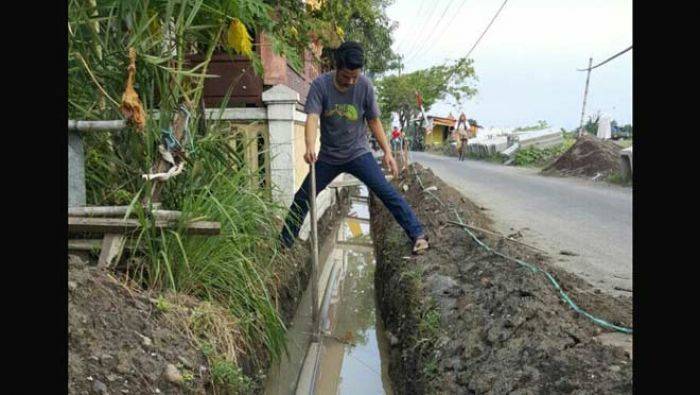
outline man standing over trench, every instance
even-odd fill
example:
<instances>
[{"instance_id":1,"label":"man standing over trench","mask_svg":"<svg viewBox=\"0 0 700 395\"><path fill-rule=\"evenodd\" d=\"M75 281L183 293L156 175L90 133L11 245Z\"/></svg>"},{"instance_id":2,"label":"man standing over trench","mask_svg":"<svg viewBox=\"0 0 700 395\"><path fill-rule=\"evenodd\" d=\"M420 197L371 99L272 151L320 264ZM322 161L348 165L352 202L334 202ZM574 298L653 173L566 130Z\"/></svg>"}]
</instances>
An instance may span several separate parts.
<instances>
[{"instance_id":1,"label":"man standing over trench","mask_svg":"<svg viewBox=\"0 0 700 395\"><path fill-rule=\"evenodd\" d=\"M361 72L364 62L364 53L360 43L348 40L338 47L335 54L336 69L316 78L311 85L305 105L307 116L305 128L306 151L304 157L305 162L315 165L317 194L342 172L350 173L364 183L385 205L413 242L413 253L420 253L428 248L428 238L416 216L405 200L385 178L369 149L365 127L365 120L384 153L383 162L396 178L398 174L398 168L379 118L379 112L372 83ZM283 246L288 248L292 246L308 210L310 175L307 176L295 196L280 236ZM321 125L321 147L317 158L315 146L318 121Z\"/></svg>"}]
</instances>

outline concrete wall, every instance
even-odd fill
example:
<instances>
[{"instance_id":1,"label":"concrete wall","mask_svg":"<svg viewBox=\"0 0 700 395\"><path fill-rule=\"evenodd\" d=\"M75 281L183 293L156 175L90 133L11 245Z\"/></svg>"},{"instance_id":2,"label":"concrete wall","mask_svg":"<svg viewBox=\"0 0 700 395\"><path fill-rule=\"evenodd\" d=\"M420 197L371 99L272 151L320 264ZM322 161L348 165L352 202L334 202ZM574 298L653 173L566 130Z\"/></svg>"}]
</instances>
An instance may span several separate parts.
<instances>
[{"instance_id":1,"label":"concrete wall","mask_svg":"<svg viewBox=\"0 0 700 395\"><path fill-rule=\"evenodd\" d=\"M85 206L86 202L86 195L85 178L84 163L85 159L83 142L79 132L71 130L68 134L68 207L74 207Z\"/></svg>"},{"instance_id":2,"label":"concrete wall","mask_svg":"<svg viewBox=\"0 0 700 395\"><path fill-rule=\"evenodd\" d=\"M521 132L517 132L513 133L520 143L521 148L526 148L532 146L539 148L545 148L560 144L563 142L563 135L560 130L552 129L546 129L544 130Z\"/></svg>"},{"instance_id":3,"label":"concrete wall","mask_svg":"<svg viewBox=\"0 0 700 395\"><path fill-rule=\"evenodd\" d=\"M633 147L629 147L620 151L620 164L622 176L626 179L631 179L633 174Z\"/></svg>"}]
</instances>

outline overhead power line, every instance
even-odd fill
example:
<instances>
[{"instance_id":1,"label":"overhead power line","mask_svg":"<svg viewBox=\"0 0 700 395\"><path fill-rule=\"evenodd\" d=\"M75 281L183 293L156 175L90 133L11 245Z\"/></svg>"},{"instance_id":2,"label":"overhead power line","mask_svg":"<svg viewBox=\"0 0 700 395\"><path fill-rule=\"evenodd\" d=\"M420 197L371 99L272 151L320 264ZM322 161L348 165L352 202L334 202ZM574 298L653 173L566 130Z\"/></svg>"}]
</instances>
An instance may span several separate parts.
<instances>
[{"instance_id":1,"label":"overhead power line","mask_svg":"<svg viewBox=\"0 0 700 395\"><path fill-rule=\"evenodd\" d=\"M432 37L435 32L440 25L441 22L454 1L455 0L450 0L450 1L445 8L437 21L433 26L433 28L428 34L421 42L419 47L410 59L406 61L408 62L413 59L414 59L426 49L430 47Z\"/></svg>"},{"instance_id":2,"label":"overhead power line","mask_svg":"<svg viewBox=\"0 0 700 395\"><path fill-rule=\"evenodd\" d=\"M422 1L419 7L418 6L418 11L414 19L415 19L416 21L421 14L422 9L423 11L423 7L427 1L428 0L422 0ZM397 47L396 53L399 53L401 48L405 46L410 40L404 38L402 41Z\"/></svg>"},{"instance_id":3,"label":"overhead power line","mask_svg":"<svg viewBox=\"0 0 700 395\"><path fill-rule=\"evenodd\" d=\"M484 36L491 26L502 10L505 6L508 1L509 0L504 0L504 1L482 33L469 51L465 56L465 58L468 58L469 56L473 51ZM454 69L447 79L448 82L454 75Z\"/></svg>"},{"instance_id":4,"label":"overhead power line","mask_svg":"<svg viewBox=\"0 0 700 395\"><path fill-rule=\"evenodd\" d=\"M435 38L434 42L439 42L443 35L449 30L457 16L458 16L460 12L467 0L463 0L457 9L452 15L452 17L448 23L441 29L439 35ZM429 45L418 52L420 53L413 56L413 59L418 58L425 54L426 50L432 47Z\"/></svg>"},{"instance_id":5,"label":"overhead power line","mask_svg":"<svg viewBox=\"0 0 700 395\"><path fill-rule=\"evenodd\" d=\"M491 20L485 29L477 40L469 51L465 57L469 57L469 56L479 43L491 26L504 7L508 1L509 0L505 0L501 6Z\"/></svg>"},{"instance_id":6,"label":"overhead power line","mask_svg":"<svg viewBox=\"0 0 700 395\"><path fill-rule=\"evenodd\" d=\"M422 36L422 34L426 29L429 25L431 19L434 12L437 8L437 3L435 7L429 7L428 13L426 17L421 25L420 29L416 29L417 34L413 40L413 44L409 49L405 51L405 56L406 58L416 50L418 46L423 42L418 39Z\"/></svg>"},{"instance_id":7,"label":"overhead power line","mask_svg":"<svg viewBox=\"0 0 700 395\"><path fill-rule=\"evenodd\" d=\"M632 46L631 46L627 48L609 58L602 62L594 66L588 68L580 69L576 69L579 71L585 71L592 70L607 63L608 62L630 50L634 47Z\"/></svg>"}]
</instances>

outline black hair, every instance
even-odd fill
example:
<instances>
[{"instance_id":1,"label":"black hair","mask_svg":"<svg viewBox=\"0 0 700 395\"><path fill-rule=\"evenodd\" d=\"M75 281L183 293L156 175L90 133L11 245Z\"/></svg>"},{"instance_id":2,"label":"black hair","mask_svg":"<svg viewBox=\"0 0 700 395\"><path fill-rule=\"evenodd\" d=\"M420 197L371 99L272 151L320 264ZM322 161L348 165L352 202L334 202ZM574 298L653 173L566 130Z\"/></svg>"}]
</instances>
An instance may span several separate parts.
<instances>
[{"instance_id":1,"label":"black hair","mask_svg":"<svg viewBox=\"0 0 700 395\"><path fill-rule=\"evenodd\" d=\"M344 68L352 70L364 67L364 52L362 47L358 42L352 41L346 41L335 50L335 56L336 68L339 70Z\"/></svg>"}]
</instances>

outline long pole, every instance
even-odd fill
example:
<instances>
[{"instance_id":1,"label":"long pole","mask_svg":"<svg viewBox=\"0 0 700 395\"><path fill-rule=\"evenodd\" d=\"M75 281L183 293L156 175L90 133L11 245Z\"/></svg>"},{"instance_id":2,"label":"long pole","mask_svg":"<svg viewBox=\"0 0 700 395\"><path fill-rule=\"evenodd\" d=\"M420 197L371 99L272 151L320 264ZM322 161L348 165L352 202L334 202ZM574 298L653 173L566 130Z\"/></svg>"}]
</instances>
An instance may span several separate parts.
<instances>
[{"instance_id":1,"label":"long pole","mask_svg":"<svg viewBox=\"0 0 700 395\"><path fill-rule=\"evenodd\" d=\"M589 57L589 65L587 73L587 77L585 87L583 101L581 116L579 131L579 138L583 133L583 123L586 103L588 90L591 71L592 60L592 56L590 59Z\"/></svg>"},{"instance_id":2,"label":"long pole","mask_svg":"<svg viewBox=\"0 0 700 395\"><path fill-rule=\"evenodd\" d=\"M313 331L312 341L319 342L319 331L320 327L319 323L318 288L318 242L317 223L316 200L316 179L314 163L310 163L310 179L311 183L310 200L310 226L311 233L312 276L311 283L312 301L312 318L314 330Z\"/></svg>"}]
</instances>

